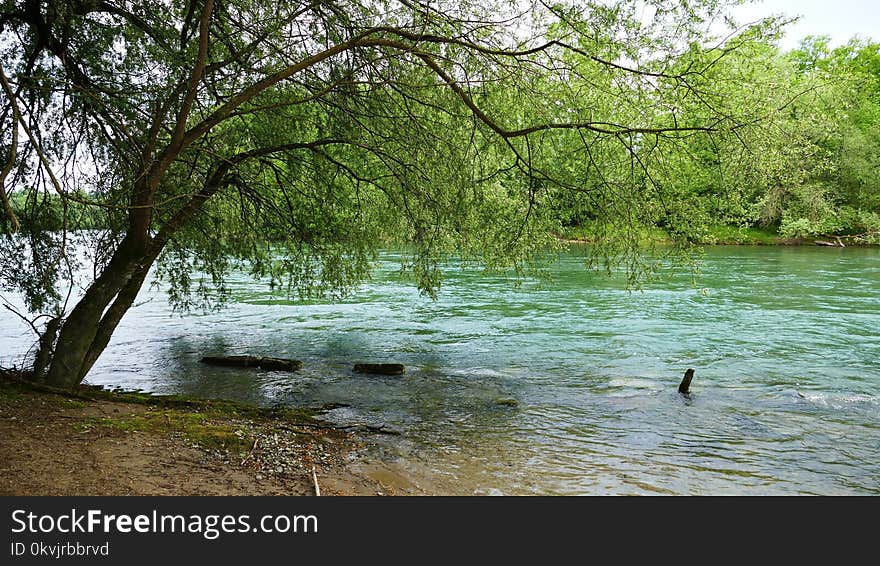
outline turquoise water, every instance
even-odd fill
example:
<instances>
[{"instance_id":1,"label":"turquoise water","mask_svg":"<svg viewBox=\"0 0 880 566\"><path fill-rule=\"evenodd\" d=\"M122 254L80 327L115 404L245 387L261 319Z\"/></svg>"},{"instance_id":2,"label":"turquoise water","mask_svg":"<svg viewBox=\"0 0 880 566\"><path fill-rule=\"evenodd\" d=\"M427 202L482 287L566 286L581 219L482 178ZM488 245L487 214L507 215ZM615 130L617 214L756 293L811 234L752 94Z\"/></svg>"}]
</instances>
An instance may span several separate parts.
<instances>
[{"instance_id":1,"label":"turquoise water","mask_svg":"<svg viewBox=\"0 0 880 566\"><path fill-rule=\"evenodd\" d=\"M528 281L518 289L502 278L450 269L438 301L430 301L398 277L398 256L386 253L374 278L354 298L338 303L293 301L246 276L232 280L233 305L217 314L172 315L162 293L146 289L87 380L93 383L158 392L235 398L262 404L345 404L327 415L339 423L380 425L402 433L383 440L376 453L430 483L463 493L548 494L878 494L880 483L880 249L715 247L707 249L695 287L690 273L668 276L630 293L618 279L585 271L578 252L563 256L552 268L552 282L542 285ZM197 362L203 354L248 354L301 358L306 366L295 374L207 367ZM7 317L0 324L0 344L6 344L0 364L20 359L28 340L21 325ZM363 376L349 371L357 361L402 362L409 368L403 377ZM675 389L688 366L696 369L691 398L681 397ZM497 403L514 398L516 407Z\"/></svg>"}]
</instances>

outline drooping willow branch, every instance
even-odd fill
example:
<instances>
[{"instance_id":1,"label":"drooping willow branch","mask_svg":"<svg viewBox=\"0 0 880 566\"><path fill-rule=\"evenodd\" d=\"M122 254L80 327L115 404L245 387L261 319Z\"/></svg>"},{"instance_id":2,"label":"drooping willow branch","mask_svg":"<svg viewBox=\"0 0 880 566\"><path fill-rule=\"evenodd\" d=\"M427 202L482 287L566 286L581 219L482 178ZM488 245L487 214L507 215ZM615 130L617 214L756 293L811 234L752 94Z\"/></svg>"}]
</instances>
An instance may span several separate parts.
<instances>
[{"instance_id":1,"label":"drooping willow branch","mask_svg":"<svg viewBox=\"0 0 880 566\"><path fill-rule=\"evenodd\" d=\"M12 110L12 130L11 134L12 138L9 156L7 163L0 172L0 200L2 204L4 212L11 224L11 232L17 232L20 227L19 221L12 208L5 187L5 182L8 175L14 166L17 157L19 112L18 107L14 100L14 93L11 89L1 65L0 68L0 80L4 91L9 99Z\"/></svg>"}]
</instances>

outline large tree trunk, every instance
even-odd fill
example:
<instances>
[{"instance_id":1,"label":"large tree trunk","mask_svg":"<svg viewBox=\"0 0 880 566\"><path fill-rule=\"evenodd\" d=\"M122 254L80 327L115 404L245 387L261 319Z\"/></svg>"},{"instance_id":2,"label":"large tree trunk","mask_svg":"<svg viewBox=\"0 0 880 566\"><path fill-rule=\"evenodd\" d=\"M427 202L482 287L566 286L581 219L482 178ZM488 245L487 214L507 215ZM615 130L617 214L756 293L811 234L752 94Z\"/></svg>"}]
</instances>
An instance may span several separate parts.
<instances>
[{"instance_id":1,"label":"large tree trunk","mask_svg":"<svg viewBox=\"0 0 880 566\"><path fill-rule=\"evenodd\" d=\"M101 274L89 288L61 325L51 358L49 368L45 375L35 374L35 378L55 387L69 387L79 384L88 372L108 343L113 331L136 297L157 254L154 250L147 251L125 238Z\"/></svg>"},{"instance_id":2,"label":"large tree trunk","mask_svg":"<svg viewBox=\"0 0 880 566\"><path fill-rule=\"evenodd\" d=\"M58 333L59 327L62 320L60 316L56 316L49 321L39 340L39 348L34 360L33 371L33 379L39 382L43 381L54 350L56 338Z\"/></svg>"},{"instance_id":3,"label":"large tree trunk","mask_svg":"<svg viewBox=\"0 0 880 566\"><path fill-rule=\"evenodd\" d=\"M58 337L53 349L53 334L42 341L34 373L35 379L57 387L72 387L80 383L106 347L119 322L133 303L151 267L170 237L200 210L204 202L224 186L227 173L236 160L227 160L220 164L207 181L204 188L173 216L154 237L150 237L147 229L150 225L150 209L146 207L132 208L129 231L100 275L92 284L71 312L63 321L59 329L56 321L53 331L58 330ZM154 187L158 182L143 181L145 188ZM44 371L47 359L51 359L48 371ZM250 155L242 153L238 162Z\"/></svg>"}]
</instances>

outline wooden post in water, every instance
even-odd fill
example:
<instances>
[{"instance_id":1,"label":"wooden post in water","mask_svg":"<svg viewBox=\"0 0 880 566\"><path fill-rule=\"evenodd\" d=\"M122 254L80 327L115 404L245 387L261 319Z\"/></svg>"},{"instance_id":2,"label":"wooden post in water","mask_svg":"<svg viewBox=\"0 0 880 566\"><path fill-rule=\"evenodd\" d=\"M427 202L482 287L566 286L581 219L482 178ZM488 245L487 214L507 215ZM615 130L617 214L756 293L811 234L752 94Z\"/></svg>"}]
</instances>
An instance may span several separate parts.
<instances>
[{"instance_id":1,"label":"wooden post in water","mask_svg":"<svg viewBox=\"0 0 880 566\"><path fill-rule=\"evenodd\" d=\"M679 393L685 394L689 394L689 387L691 382L694 375L694 369L687 369L681 382L678 389Z\"/></svg>"}]
</instances>

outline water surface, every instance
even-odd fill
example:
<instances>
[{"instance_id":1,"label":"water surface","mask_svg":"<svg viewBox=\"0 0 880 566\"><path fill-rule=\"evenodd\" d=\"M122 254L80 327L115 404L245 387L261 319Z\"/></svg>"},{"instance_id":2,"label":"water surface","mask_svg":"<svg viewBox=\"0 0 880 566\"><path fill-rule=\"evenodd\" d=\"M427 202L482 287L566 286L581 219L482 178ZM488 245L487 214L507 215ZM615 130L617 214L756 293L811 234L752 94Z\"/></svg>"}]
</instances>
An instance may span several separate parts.
<instances>
[{"instance_id":1,"label":"water surface","mask_svg":"<svg viewBox=\"0 0 880 566\"><path fill-rule=\"evenodd\" d=\"M174 315L161 292L145 289L87 380L92 383L157 392L233 398L261 404L346 404L328 414L335 422L383 426L403 433L380 444L381 456L395 460L404 471L463 494L880 494L880 249L717 247L708 249L695 287L688 272L666 277L630 293L620 280L585 271L580 253L565 254L553 267L550 284L527 282L519 289L503 278L450 269L437 302L424 297L398 275L398 256L385 253L374 279L352 298L338 303L296 301L244 275L232 279L233 303L221 313ZM211 354L254 354L302 359L305 367L296 374L218 368L201 365L198 358ZM19 360L29 341L22 325L7 315L0 323L1 364ZM358 361L401 362L409 368L403 377L362 376L349 370ZM690 399L678 395L676 387L686 367L697 369ZM503 399L516 399L517 407L498 403Z\"/></svg>"}]
</instances>

